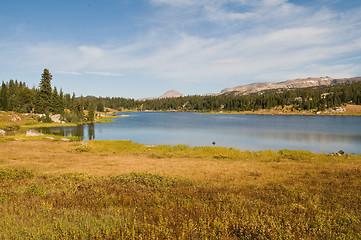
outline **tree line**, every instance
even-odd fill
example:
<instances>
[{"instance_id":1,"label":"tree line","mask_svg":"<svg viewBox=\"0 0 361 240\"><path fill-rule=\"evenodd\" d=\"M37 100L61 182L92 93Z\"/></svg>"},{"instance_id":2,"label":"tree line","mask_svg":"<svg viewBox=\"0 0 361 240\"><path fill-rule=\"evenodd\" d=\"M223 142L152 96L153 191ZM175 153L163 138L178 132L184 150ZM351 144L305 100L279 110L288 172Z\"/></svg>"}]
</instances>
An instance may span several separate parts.
<instances>
[{"instance_id":1,"label":"tree line","mask_svg":"<svg viewBox=\"0 0 361 240\"><path fill-rule=\"evenodd\" d=\"M77 97L68 93L64 94L61 88L59 92L56 87L52 88L51 85L52 76L48 69L44 69L38 88L28 88L25 83L12 80L8 82L2 82L0 90L0 110L7 111L43 113L46 117L50 114L60 114L62 120L72 122L87 121L93 121L94 117L95 111L103 112L106 107L120 111L129 110L183 111L253 111L261 109L269 109L280 106L282 107L291 106L292 110L299 111L307 110L322 111L328 108L334 108L349 103L361 105L361 82L315 87L296 89L282 89L265 91L258 93L243 95L237 95L237 93L231 93L226 95L206 96L188 96L175 98L157 99L141 101L118 97L105 97L83 96Z\"/></svg>"},{"instance_id":2,"label":"tree line","mask_svg":"<svg viewBox=\"0 0 361 240\"><path fill-rule=\"evenodd\" d=\"M29 112L44 114L41 120L47 122L51 121L49 115L52 114L58 114L61 116L61 120L69 122L92 121L94 120L95 110L95 106L93 101L87 101L82 97L76 98L74 92L73 95L63 93L62 89L58 90L56 87L52 88L51 85L52 76L48 69L44 69L38 88L29 88L24 82L11 80L8 82L2 82L0 90L0 110L5 111L13 111L23 113L31 113ZM86 109L87 115L83 114ZM104 111L104 106L100 110Z\"/></svg>"},{"instance_id":3,"label":"tree line","mask_svg":"<svg viewBox=\"0 0 361 240\"><path fill-rule=\"evenodd\" d=\"M195 111L253 111L261 109L270 109L276 107L292 106L292 110L299 111L307 110L322 111L328 108L334 108L349 103L361 105L361 82L355 82L357 83L341 84L330 86L325 86L295 89L282 89L265 91L258 93L243 95L237 95L233 93L227 95L207 96L191 96L176 98L149 100L141 102L140 108L143 110L164 110Z\"/></svg>"}]
</instances>

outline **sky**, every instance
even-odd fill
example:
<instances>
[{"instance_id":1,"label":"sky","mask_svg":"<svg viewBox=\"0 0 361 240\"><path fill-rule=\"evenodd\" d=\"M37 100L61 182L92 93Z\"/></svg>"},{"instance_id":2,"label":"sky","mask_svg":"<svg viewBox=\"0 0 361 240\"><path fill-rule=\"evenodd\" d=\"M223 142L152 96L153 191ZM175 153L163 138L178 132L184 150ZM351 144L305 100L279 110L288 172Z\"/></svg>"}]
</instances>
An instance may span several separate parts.
<instances>
[{"instance_id":1,"label":"sky","mask_svg":"<svg viewBox=\"0 0 361 240\"><path fill-rule=\"evenodd\" d=\"M78 96L83 95L136 98L156 97L171 89L179 91L186 95L197 95L220 92L222 89L257 82L276 82L299 78L328 76L338 78L361 76L361 0L101 0L61 0L56 1L34 0L0 0L0 82L12 79L25 82L29 87L38 86L44 68L49 69L53 76L52 84L66 93L74 93Z\"/></svg>"}]
</instances>

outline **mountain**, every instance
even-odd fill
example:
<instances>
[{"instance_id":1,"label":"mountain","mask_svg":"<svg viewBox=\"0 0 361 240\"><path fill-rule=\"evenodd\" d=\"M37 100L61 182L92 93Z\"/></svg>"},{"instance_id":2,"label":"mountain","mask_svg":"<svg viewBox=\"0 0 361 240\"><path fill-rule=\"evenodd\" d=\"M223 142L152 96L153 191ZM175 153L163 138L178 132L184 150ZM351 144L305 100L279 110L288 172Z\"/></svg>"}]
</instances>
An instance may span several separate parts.
<instances>
[{"instance_id":1,"label":"mountain","mask_svg":"<svg viewBox=\"0 0 361 240\"><path fill-rule=\"evenodd\" d=\"M156 97L150 98L137 99L140 101L151 100L161 99L170 98L184 97L185 96L181 93L175 90L171 90L164 93L164 94L157 98Z\"/></svg>"},{"instance_id":2,"label":"mountain","mask_svg":"<svg viewBox=\"0 0 361 240\"><path fill-rule=\"evenodd\" d=\"M159 99L168 98L172 98L183 97L185 96L181 93L175 90L172 90L168 91L159 97Z\"/></svg>"},{"instance_id":3,"label":"mountain","mask_svg":"<svg viewBox=\"0 0 361 240\"><path fill-rule=\"evenodd\" d=\"M334 79L327 76L326 77L312 78L289 80L281 82L273 83L275 82L265 82L248 84L222 90L220 94L227 94L244 95L258 92L267 90L278 89L283 89L304 88L318 86L328 86L343 83L349 83L354 82L361 81L361 77L348 78L338 79Z\"/></svg>"}]
</instances>

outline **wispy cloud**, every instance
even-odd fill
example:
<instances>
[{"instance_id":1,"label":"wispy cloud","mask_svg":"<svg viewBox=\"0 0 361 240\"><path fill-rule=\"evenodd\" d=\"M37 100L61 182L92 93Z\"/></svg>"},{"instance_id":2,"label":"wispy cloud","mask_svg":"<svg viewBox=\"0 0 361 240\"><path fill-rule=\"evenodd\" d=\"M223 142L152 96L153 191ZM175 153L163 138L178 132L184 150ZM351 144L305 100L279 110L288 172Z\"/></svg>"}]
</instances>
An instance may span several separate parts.
<instances>
[{"instance_id":1,"label":"wispy cloud","mask_svg":"<svg viewBox=\"0 0 361 240\"><path fill-rule=\"evenodd\" d=\"M78 72L74 72L64 71L56 71L53 73L59 74L74 75L80 75L83 73Z\"/></svg>"},{"instance_id":2,"label":"wispy cloud","mask_svg":"<svg viewBox=\"0 0 361 240\"><path fill-rule=\"evenodd\" d=\"M106 76L118 77L122 77L125 75L123 74L116 73L106 72L84 72L87 74L95 75Z\"/></svg>"}]
</instances>

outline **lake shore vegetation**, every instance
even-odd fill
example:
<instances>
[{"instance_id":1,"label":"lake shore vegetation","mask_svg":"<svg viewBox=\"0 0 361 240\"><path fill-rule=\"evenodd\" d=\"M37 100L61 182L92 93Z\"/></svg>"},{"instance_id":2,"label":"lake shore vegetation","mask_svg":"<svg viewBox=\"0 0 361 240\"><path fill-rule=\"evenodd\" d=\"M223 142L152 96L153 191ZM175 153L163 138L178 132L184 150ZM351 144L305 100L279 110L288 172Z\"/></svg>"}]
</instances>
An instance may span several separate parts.
<instances>
[{"instance_id":1,"label":"lake shore vegetation","mask_svg":"<svg viewBox=\"0 0 361 240\"><path fill-rule=\"evenodd\" d=\"M316 154L311 152L286 150L276 151L269 150L253 152L221 147L149 146L126 141L99 141L65 142L58 139L51 140L45 136L29 137L19 140L19 136L0 137L0 237L6 239L194 239L357 239L361 237L361 156L350 154Z\"/></svg>"}]
</instances>

